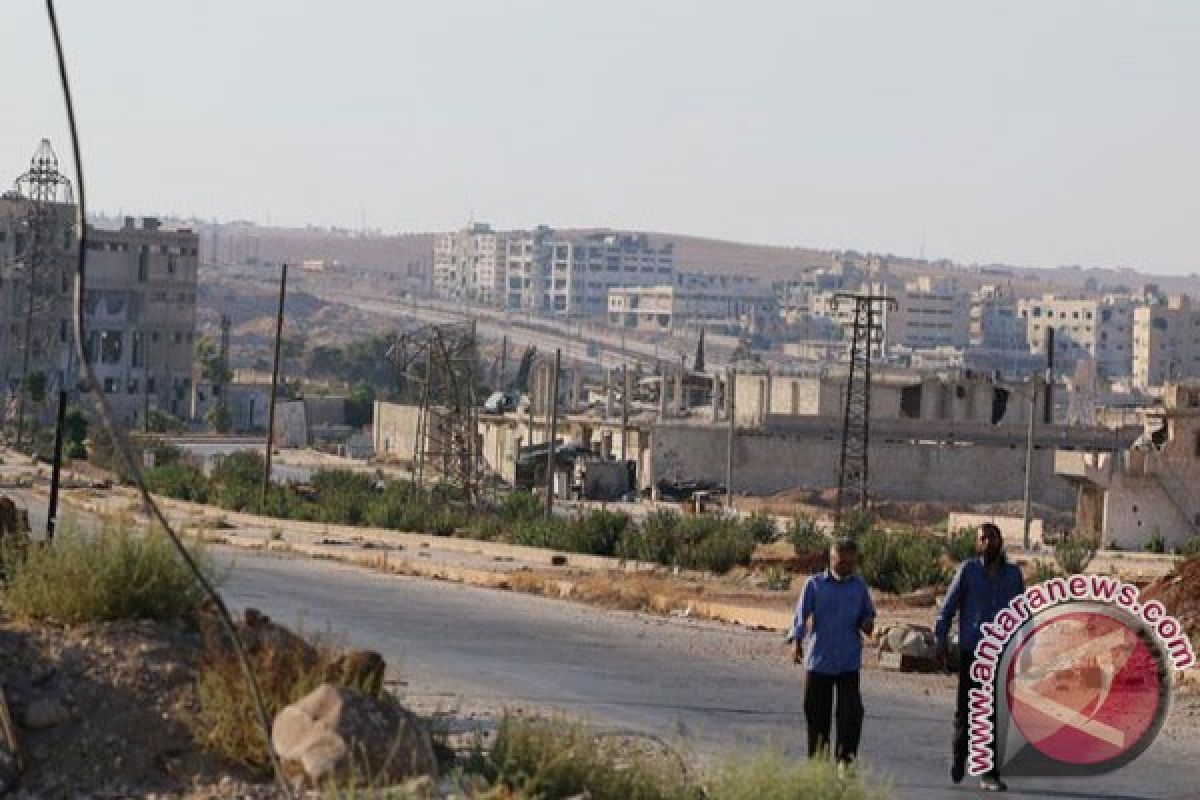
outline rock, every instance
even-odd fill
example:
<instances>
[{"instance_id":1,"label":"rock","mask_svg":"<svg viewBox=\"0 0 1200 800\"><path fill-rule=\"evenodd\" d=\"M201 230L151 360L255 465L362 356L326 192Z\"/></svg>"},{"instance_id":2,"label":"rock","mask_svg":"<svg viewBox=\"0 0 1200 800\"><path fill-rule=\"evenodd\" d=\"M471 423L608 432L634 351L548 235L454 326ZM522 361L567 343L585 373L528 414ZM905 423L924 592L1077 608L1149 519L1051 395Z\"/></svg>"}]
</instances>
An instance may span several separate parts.
<instances>
[{"instance_id":1,"label":"rock","mask_svg":"<svg viewBox=\"0 0 1200 800\"><path fill-rule=\"evenodd\" d=\"M896 649L901 655L917 658L932 658L934 654L934 644L931 637L927 636L924 632L910 627L904 633L902 640Z\"/></svg>"},{"instance_id":2,"label":"rock","mask_svg":"<svg viewBox=\"0 0 1200 800\"><path fill-rule=\"evenodd\" d=\"M24 726L35 730L53 727L70 720L70 712L60 701L52 697L43 697L33 700L26 708L23 715Z\"/></svg>"},{"instance_id":3,"label":"rock","mask_svg":"<svg viewBox=\"0 0 1200 800\"><path fill-rule=\"evenodd\" d=\"M287 774L304 778L310 786L321 786L332 780L340 786L368 785L383 786L395 785L411 778L437 774L437 763L428 734L420 728L416 716L392 701L368 697L353 690L323 684L308 695L278 713L272 727L272 746L280 758Z\"/></svg>"}]
</instances>

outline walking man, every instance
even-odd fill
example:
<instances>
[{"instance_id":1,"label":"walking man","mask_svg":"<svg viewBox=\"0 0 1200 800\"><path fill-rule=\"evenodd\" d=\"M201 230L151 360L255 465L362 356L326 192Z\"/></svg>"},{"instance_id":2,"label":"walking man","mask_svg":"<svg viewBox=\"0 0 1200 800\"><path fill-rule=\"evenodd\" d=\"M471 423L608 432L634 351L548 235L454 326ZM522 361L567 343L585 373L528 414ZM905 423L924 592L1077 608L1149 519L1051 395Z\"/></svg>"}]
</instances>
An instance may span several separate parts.
<instances>
[{"instance_id":1,"label":"walking man","mask_svg":"<svg viewBox=\"0 0 1200 800\"><path fill-rule=\"evenodd\" d=\"M856 759L864 714L860 688L860 673L862 657L862 635L871 635L874 625L875 611L865 580L854 574L857 566L857 545L853 539L838 539L831 549L828 569L810 577L804 587L793 624L794 662L805 666L806 674L804 708L807 725L809 758L829 750L831 726L836 693L836 747L834 754L839 765L849 765ZM804 652L808 635L807 658Z\"/></svg>"},{"instance_id":2,"label":"walking man","mask_svg":"<svg viewBox=\"0 0 1200 800\"><path fill-rule=\"evenodd\" d=\"M981 626L989 622L1016 597L1024 592L1024 581L1020 569L1006 560L1000 528L991 523L985 523L978 529L976 541L977 557L964 561L960 566L947 593L937 618L935 631L938 661L944 665L948 657L948 630L955 616L959 616L959 652L957 702L954 720L951 779L956 785L963 780L968 752L969 721L968 710L970 690L978 685L971 679L971 668L975 655L975 649L981 637ZM985 791L1006 791L1006 787L996 768L981 777L981 789Z\"/></svg>"}]
</instances>

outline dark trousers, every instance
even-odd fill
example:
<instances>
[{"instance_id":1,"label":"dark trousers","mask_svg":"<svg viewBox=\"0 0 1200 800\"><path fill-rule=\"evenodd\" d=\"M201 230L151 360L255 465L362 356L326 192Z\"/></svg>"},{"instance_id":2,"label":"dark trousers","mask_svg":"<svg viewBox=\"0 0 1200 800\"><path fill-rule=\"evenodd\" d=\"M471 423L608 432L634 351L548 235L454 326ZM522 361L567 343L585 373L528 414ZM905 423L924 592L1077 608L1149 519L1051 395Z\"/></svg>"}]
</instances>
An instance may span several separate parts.
<instances>
[{"instance_id":1,"label":"dark trousers","mask_svg":"<svg viewBox=\"0 0 1200 800\"><path fill-rule=\"evenodd\" d=\"M808 733L808 752L810 758L823 751L828 752L830 745L831 722L834 715L834 695L836 691L836 742L835 757L840 762L851 762L856 758L860 739L864 712L860 689L860 672L854 671L831 676L808 671L806 680L804 707Z\"/></svg>"},{"instance_id":2,"label":"dark trousers","mask_svg":"<svg viewBox=\"0 0 1200 800\"><path fill-rule=\"evenodd\" d=\"M974 659L973 654L962 652L960 656L956 704L956 709L954 717L952 751L955 762L965 762L968 756L970 716L969 708L970 704L970 690L982 686L972 678L970 672ZM991 718L995 724L995 715Z\"/></svg>"}]
</instances>

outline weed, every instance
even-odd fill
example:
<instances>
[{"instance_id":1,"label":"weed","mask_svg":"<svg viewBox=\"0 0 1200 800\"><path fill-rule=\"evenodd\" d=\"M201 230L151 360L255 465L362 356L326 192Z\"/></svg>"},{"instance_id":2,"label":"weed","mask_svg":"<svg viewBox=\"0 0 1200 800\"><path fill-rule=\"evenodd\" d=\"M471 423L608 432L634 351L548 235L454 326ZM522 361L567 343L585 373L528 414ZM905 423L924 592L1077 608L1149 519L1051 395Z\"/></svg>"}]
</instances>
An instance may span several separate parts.
<instances>
[{"instance_id":1,"label":"weed","mask_svg":"<svg viewBox=\"0 0 1200 800\"><path fill-rule=\"evenodd\" d=\"M68 523L50 545L30 549L24 560L15 567L3 594L4 605L14 613L31 618L48 619L70 624L127 619L173 619L183 617L196 608L202 597L200 588L167 539L156 531L141 532L129 527L110 527L94 535L84 536ZM196 550L193 555L202 568L212 572L202 551Z\"/></svg>"},{"instance_id":2,"label":"weed","mask_svg":"<svg viewBox=\"0 0 1200 800\"><path fill-rule=\"evenodd\" d=\"M1068 575L1084 572L1094 556L1096 549L1096 545L1092 540L1077 536L1066 536L1059 540L1055 547L1055 559L1061 572Z\"/></svg>"},{"instance_id":3,"label":"weed","mask_svg":"<svg viewBox=\"0 0 1200 800\"><path fill-rule=\"evenodd\" d=\"M787 538L792 544L797 556L805 556L828 552L831 543L829 537L820 530L812 518L805 515L797 515L792 521L787 533Z\"/></svg>"},{"instance_id":4,"label":"weed","mask_svg":"<svg viewBox=\"0 0 1200 800\"><path fill-rule=\"evenodd\" d=\"M763 752L746 759L734 760L717 769L707 786L706 797L710 800L793 800L797 798L816 800L883 800L888 794L880 788L868 786L861 776L852 773L842 777L829 761L820 759L798 760L771 752Z\"/></svg>"},{"instance_id":5,"label":"weed","mask_svg":"<svg viewBox=\"0 0 1200 800\"><path fill-rule=\"evenodd\" d=\"M968 527L957 530L948 540L947 547L949 555L957 562L962 562L977 556L976 546L977 538L977 531L973 528Z\"/></svg>"}]
</instances>

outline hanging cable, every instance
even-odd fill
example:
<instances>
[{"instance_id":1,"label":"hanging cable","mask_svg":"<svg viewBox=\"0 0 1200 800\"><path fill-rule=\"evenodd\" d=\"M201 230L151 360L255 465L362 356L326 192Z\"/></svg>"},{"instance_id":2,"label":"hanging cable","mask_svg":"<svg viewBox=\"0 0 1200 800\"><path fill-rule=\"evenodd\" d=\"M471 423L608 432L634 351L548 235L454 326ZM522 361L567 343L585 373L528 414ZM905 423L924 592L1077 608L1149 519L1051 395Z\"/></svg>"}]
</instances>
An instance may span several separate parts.
<instances>
[{"instance_id":1,"label":"hanging cable","mask_svg":"<svg viewBox=\"0 0 1200 800\"><path fill-rule=\"evenodd\" d=\"M107 400L100 388L84 347L87 229L84 173L80 142L63 47L53 0L46 0L46 9L55 49L60 86L66 110L76 174L77 222L79 226L78 253L74 292L73 323L76 355L104 430L111 439L114 449L136 486L143 502L153 519L157 521L184 563L215 608L222 627L231 642L253 700L275 777L286 798L294 798L293 792L271 743L271 720L246 649L224 601L200 568L150 493L124 433L114 424Z\"/></svg>"}]
</instances>

